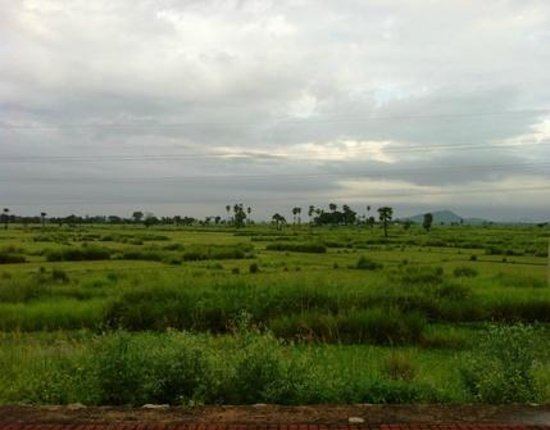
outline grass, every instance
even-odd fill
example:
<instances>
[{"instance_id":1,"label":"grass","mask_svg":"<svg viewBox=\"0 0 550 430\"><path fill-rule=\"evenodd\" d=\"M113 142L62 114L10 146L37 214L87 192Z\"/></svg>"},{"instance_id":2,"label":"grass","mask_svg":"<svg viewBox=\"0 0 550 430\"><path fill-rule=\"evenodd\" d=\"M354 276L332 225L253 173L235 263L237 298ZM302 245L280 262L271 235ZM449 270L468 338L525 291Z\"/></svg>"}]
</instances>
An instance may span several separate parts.
<instances>
[{"instance_id":1,"label":"grass","mask_svg":"<svg viewBox=\"0 0 550 430\"><path fill-rule=\"evenodd\" d=\"M387 240L379 229L294 227L279 232L266 226L250 226L238 231L225 227L199 228L103 226L27 228L11 225L9 231L0 231L0 365L7 376L0 381L0 402L116 404L164 403L241 403L470 402L525 402L550 401L550 361L541 351L549 347L550 293L546 277L548 228L522 226L436 227L429 234L416 227L406 230L393 226ZM512 386L517 397L506 395ZM514 344L498 341L508 336ZM517 356L502 355L508 350Z\"/></svg>"}]
</instances>

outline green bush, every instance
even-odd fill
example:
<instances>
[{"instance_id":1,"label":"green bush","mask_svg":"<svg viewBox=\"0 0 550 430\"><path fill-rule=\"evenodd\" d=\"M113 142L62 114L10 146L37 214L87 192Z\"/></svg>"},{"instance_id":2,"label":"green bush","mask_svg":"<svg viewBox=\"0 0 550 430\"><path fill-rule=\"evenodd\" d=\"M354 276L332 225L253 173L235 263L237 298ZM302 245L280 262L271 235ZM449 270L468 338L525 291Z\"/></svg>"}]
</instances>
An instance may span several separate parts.
<instances>
[{"instance_id":1,"label":"green bush","mask_svg":"<svg viewBox=\"0 0 550 430\"><path fill-rule=\"evenodd\" d=\"M371 260L364 256L361 256L352 268L360 270L377 270L383 268L383 264L375 262Z\"/></svg>"},{"instance_id":2,"label":"green bush","mask_svg":"<svg viewBox=\"0 0 550 430\"><path fill-rule=\"evenodd\" d=\"M46 251L46 259L51 262L58 261L83 261L106 260L110 259L111 255L111 251L107 248L102 248L94 246L84 246L79 248L72 248L55 249Z\"/></svg>"},{"instance_id":3,"label":"green bush","mask_svg":"<svg viewBox=\"0 0 550 430\"><path fill-rule=\"evenodd\" d=\"M327 247L320 243L310 243L306 242L300 243L282 243L274 242L276 243L271 243L266 246L266 250L277 251L289 251L293 252L314 253L326 253Z\"/></svg>"},{"instance_id":4,"label":"green bush","mask_svg":"<svg viewBox=\"0 0 550 430\"><path fill-rule=\"evenodd\" d=\"M453 274L456 277L475 277L478 275L478 271L474 268L473 268L466 266L459 266L454 269Z\"/></svg>"},{"instance_id":5,"label":"green bush","mask_svg":"<svg viewBox=\"0 0 550 430\"><path fill-rule=\"evenodd\" d=\"M539 401L541 397L541 390L534 377L535 357L534 328L523 325L513 326L492 326L482 340L479 346L472 353L460 369L462 379L468 391L479 401L489 403L522 403Z\"/></svg>"},{"instance_id":6,"label":"green bush","mask_svg":"<svg viewBox=\"0 0 550 430\"><path fill-rule=\"evenodd\" d=\"M1 252L0 253L0 264L13 264L24 263L26 262L26 258L24 256L4 251L3 251Z\"/></svg>"}]
</instances>

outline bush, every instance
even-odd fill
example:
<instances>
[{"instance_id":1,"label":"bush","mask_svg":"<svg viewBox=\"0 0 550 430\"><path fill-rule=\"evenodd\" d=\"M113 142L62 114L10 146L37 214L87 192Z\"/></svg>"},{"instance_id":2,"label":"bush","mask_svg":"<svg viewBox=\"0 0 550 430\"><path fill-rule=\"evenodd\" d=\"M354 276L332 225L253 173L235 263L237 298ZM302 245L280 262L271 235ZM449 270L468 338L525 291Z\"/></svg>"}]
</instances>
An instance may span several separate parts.
<instances>
[{"instance_id":1,"label":"bush","mask_svg":"<svg viewBox=\"0 0 550 430\"><path fill-rule=\"evenodd\" d=\"M541 389L537 384L534 376L535 360L535 347L534 328L523 325L513 326L492 326L486 334L477 349L473 351L467 361L460 369L461 378L467 389L475 398L482 402L493 403L520 403L535 402L541 400Z\"/></svg>"},{"instance_id":2,"label":"bush","mask_svg":"<svg viewBox=\"0 0 550 430\"><path fill-rule=\"evenodd\" d=\"M256 263L251 263L249 267L249 273L254 274L258 273L260 270L259 265Z\"/></svg>"},{"instance_id":3,"label":"bush","mask_svg":"<svg viewBox=\"0 0 550 430\"><path fill-rule=\"evenodd\" d=\"M110 259L111 253L109 249L92 246L84 246L80 248L69 248L50 250L46 251L46 259L51 262L58 261L83 261L106 260Z\"/></svg>"},{"instance_id":4,"label":"bush","mask_svg":"<svg viewBox=\"0 0 550 430\"><path fill-rule=\"evenodd\" d=\"M475 277L478 275L478 271L476 269L466 266L459 266L454 269L453 274L456 277Z\"/></svg>"},{"instance_id":5,"label":"bush","mask_svg":"<svg viewBox=\"0 0 550 430\"><path fill-rule=\"evenodd\" d=\"M26 258L24 256L10 253L5 251L1 251L3 252L0 252L0 264L13 264L24 263L26 262Z\"/></svg>"},{"instance_id":6,"label":"bush","mask_svg":"<svg viewBox=\"0 0 550 430\"><path fill-rule=\"evenodd\" d=\"M371 260L364 256L361 256L356 263L352 268L360 270L377 270L383 268L383 264L375 262Z\"/></svg>"},{"instance_id":7,"label":"bush","mask_svg":"<svg viewBox=\"0 0 550 430\"><path fill-rule=\"evenodd\" d=\"M416 374L416 368L410 357L402 353L392 351L390 355L386 357L383 363L382 370L383 373L392 380L400 380L409 382L413 380Z\"/></svg>"},{"instance_id":8,"label":"bush","mask_svg":"<svg viewBox=\"0 0 550 430\"><path fill-rule=\"evenodd\" d=\"M318 243L309 243L305 242L301 243L271 243L266 246L266 250L277 251L289 251L293 252L314 253L326 253L327 249L325 245Z\"/></svg>"},{"instance_id":9,"label":"bush","mask_svg":"<svg viewBox=\"0 0 550 430\"><path fill-rule=\"evenodd\" d=\"M69 277L66 272L60 269L53 269L51 274L51 278L54 282L67 283L69 282Z\"/></svg>"}]
</instances>

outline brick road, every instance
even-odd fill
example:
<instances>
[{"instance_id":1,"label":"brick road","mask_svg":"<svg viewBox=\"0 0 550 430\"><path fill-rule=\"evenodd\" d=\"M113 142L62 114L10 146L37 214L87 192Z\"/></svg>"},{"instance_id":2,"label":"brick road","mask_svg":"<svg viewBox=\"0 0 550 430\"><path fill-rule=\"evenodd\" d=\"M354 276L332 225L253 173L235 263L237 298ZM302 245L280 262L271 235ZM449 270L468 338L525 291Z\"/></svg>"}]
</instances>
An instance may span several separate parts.
<instances>
[{"instance_id":1,"label":"brick road","mask_svg":"<svg viewBox=\"0 0 550 430\"><path fill-rule=\"evenodd\" d=\"M468 424L416 424L412 423L404 424L389 424L331 425L307 424L257 425L251 424L247 425L225 424L221 425L213 424L174 424L134 423L90 424L47 424L11 423L0 423L0 430L550 430L550 425L528 425Z\"/></svg>"}]
</instances>

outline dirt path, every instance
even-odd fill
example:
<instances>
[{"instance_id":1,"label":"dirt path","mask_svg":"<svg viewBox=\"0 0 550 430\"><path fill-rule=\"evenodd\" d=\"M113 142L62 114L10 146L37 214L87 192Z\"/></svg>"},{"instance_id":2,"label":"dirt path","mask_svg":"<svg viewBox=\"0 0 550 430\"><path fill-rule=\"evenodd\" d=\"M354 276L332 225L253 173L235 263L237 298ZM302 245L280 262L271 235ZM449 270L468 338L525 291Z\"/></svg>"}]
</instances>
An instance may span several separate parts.
<instances>
[{"instance_id":1,"label":"dirt path","mask_svg":"<svg viewBox=\"0 0 550 430\"><path fill-rule=\"evenodd\" d=\"M477 424L525 425L546 426L550 429L550 405L531 406L519 405L494 406L482 405L347 405L328 405L292 407L269 405L241 406L209 406L190 408L173 407L158 409L98 407L84 407L80 405L35 407L27 406L0 406L0 430L8 423L33 424L138 424L205 424L205 430L213 425L224 426L237 424L258 425L275 424L279 425L298 424L348 425L350 416L363 419L363 427L378 428L383 424L422 424L431 426L451 423L472 425Z\"/></svg>"}]
</instances>

